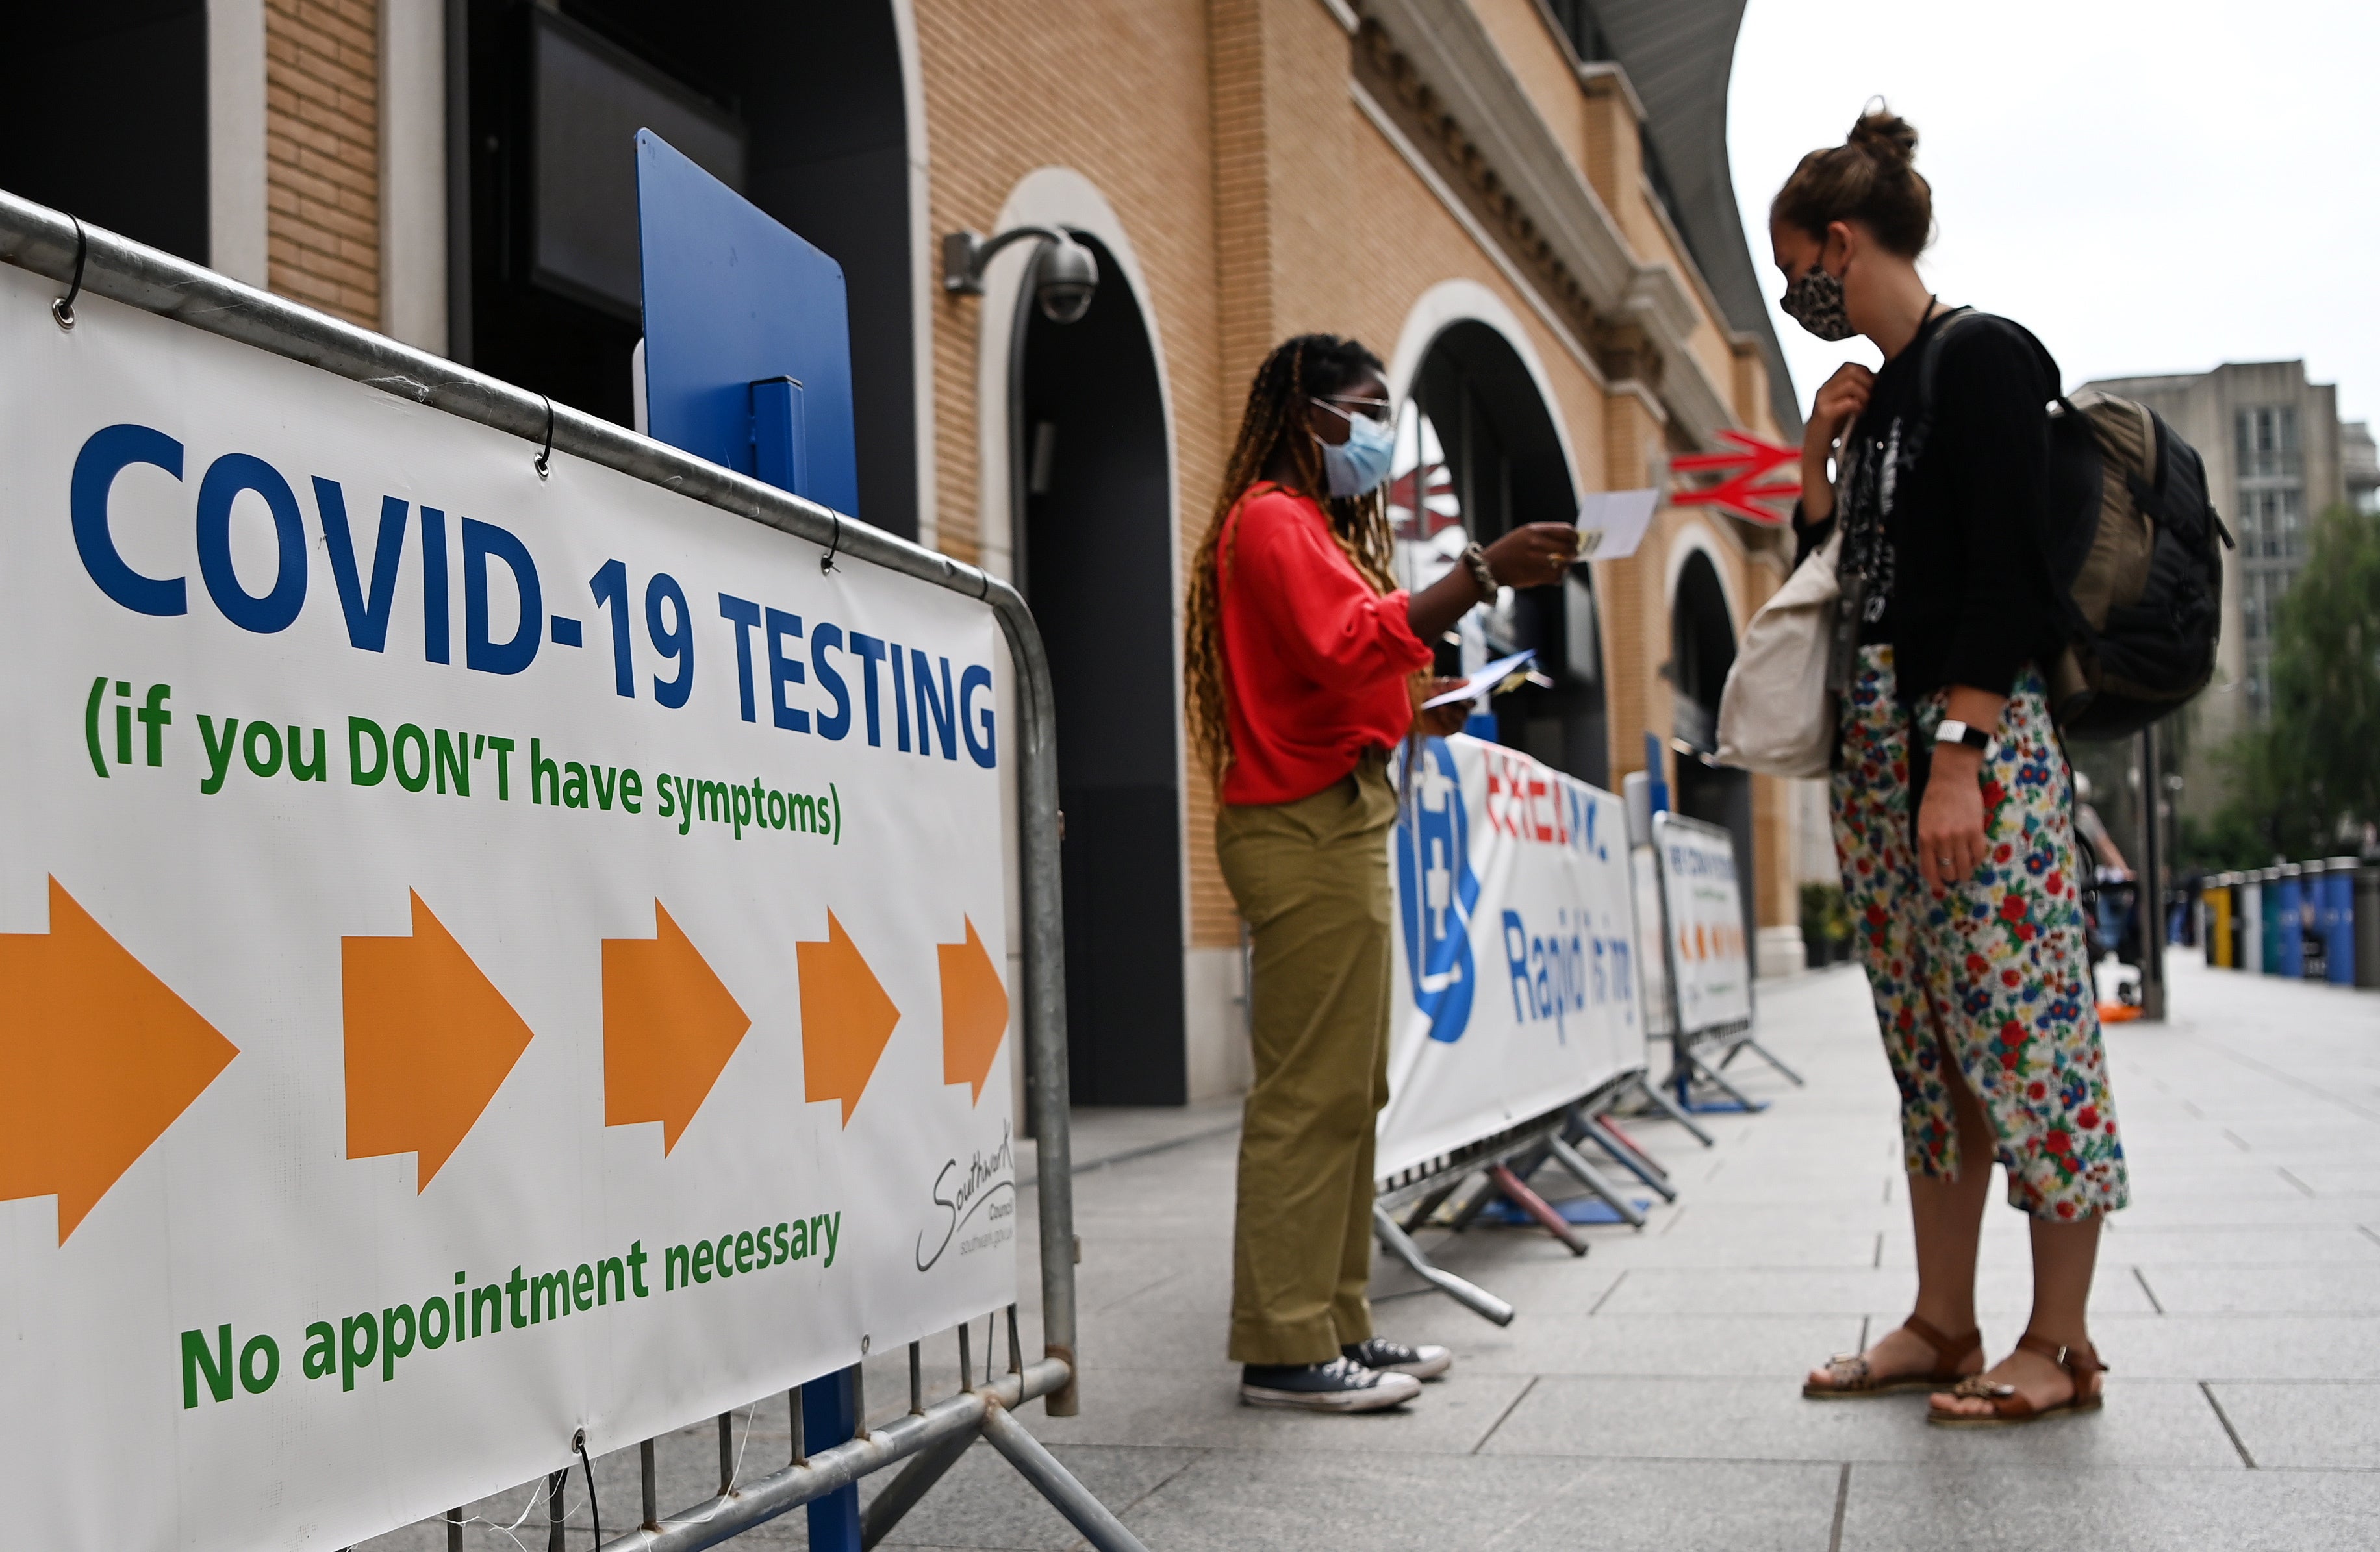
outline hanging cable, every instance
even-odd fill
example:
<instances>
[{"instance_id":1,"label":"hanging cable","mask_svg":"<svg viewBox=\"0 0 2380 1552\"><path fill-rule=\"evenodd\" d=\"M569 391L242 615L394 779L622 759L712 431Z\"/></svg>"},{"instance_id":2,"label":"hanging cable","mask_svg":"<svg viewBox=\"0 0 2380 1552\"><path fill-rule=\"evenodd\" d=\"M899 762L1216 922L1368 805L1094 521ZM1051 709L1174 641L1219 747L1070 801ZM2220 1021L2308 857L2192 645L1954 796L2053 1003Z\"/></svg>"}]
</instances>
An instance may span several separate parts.
<instances>
[{"instance_id":1,"label":"hanging cable","mask_svg":"<svg viewBox=\"0 0 2380 1552\"><path fill-rule=\"evenodd\" d=\"M573 1444L581 1461L589 1497L590 1516L593 1529L593 1546L600 1550L603 1540L601 1522L600 1507L592 1476L591 1464L587 1449L585 1430L581 1427L575 1436Z\"/></svg>"},{"instance_id":2,"label":"hanging cable","mask_svg":"<svg viewBox=\"0 0 2380 1552\"><path fill-rule=\"evenodd\" d=\"M550 477L554 426L554 414L551 398L540 394L545 406L545 425L543 447L532 463L540 480Z\"/></svg>"},{"instance_id":3,"label":"hanging cable","mask_svg":"<svg viewBox=\"0 0 2380 1552\"><path fill-rule=\"evenodd\" d=\"M62 331L72 331L77 321L74 304L82 285L88 252L88 236L78 216L68 215L74 224L77 237L75 266L67 293L63 297L53 301L51 308L54 317Z\"/></svg>"}]
</instances>

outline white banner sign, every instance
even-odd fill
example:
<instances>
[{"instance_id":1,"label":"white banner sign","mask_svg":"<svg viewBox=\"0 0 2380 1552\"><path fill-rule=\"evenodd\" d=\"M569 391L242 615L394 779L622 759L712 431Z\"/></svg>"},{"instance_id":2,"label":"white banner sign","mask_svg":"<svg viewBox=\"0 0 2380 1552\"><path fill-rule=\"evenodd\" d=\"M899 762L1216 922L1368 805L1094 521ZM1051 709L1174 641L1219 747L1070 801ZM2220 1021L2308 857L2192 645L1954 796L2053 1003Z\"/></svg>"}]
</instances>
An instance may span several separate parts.
<instances>
[{"instance_id":1,"label":"white banner sign","mask_svg":"<svg viewBox=\"0 0 2380 1552\"><path fill-rule=\"evenodd\" d=\"M1655 846L1659 859L1681 1030L1688 1035L1750 1021L1750 968L1731 836L1724 829L1666 812L1654 816Z\"/></svg>"},{"instance_id":2,"label":"white banner sign","mask_svg":"<svg viewBox=\"0 0 2380 1552\"><path fill-rule=\"evenodd\" d=\"M48 1548L336 1548L554 1468L580 1426L598 1453L718 1413L1014 1299L1012 1152L995 622L980 605L854 563L822 576L816 547L566 455L541 479L523 441L86 294L70 334L51 321L52 283L0 268L0 716L6 720L0 877L0 1482L13 1545Z\"/></svg>"},{"instance_id":3,"label":"white banner sign","mask_svg":"<svg viewBox=\"0 0 2380 1552\"><path fill-rule=\"evenodd\" d=\"M1622 801L1507 748L1460 736L1426 741L1415 755L1390 847L1400 924L1390 1044L1390 1098L1379 1120L1376 1172L1384 1178L1577 1099L1646 1063Z\"/></svg>"}]
</instances>

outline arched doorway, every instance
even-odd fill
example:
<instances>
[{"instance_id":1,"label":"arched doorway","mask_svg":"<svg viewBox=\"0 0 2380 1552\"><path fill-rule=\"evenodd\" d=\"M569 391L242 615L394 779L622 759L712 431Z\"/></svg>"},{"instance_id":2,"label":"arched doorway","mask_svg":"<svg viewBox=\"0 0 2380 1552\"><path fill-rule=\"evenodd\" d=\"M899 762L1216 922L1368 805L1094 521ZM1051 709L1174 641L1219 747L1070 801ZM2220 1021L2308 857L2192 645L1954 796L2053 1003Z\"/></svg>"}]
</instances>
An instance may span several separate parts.
<instances>
[{"instance_id":1,"label":"arched doorway","mask_svg":"<svg viewBox=\"0 0 2380 1552\"><path fill-rule=\"evenodd\" d=\"M1708 554L1696 548L1687 556L1674 584L1671 611L1671 654L1668 673L1673 690L1674 809L1681 814L1720 826L1731 833L1747 945L1758 942L1751 773L1717 763L1717 708L1736 652L1736 629L1721 579Z\"/></svg>"},{"instance_id":2,"label":"arched doorway","mask_svg":"<svg viewBox=\"0 0 2380 1552\"><path fill-rule=\"evenodd\" d=\"M1400 564L1407 586L1427 586L1454 564L1467 541L1491 541L1519 524L1573 521L1579 499L1557 429L1538 383L1506 335L1485 321L1463 318L1438 332L1423 353L1401 413L1390 515L1398 532ZM1609 735L1596 601L1589 569L1582 564L1559 585L1514 591L1495 609L1475 612L1457 626L1462 644L1440 643L1439 672L1451 675L1475 670L1491 657L1533 648L1546 685L1531 685L1493 702L1495 738L1598 786L1609 786Z\"/></svg>"},{"instance_id":3,"label":"arched doorway","mask_svg":"<svg viewBox=\"0 0 2380 1552\"><path fill-rule=\"evenodd\" d=\"M630 358L639 333L633 133L647 126L842 264L847 285L860 518L911 538L918 532L914 290L907 90L892 5L798 0L462 0L461 79L449 80L468 133L451 138L450 305L453 355L468 365L625 425L632 419Z\"/></svg>"},{"instance_id":4,"label":"arched doorway","mask_svg":"<svg viewBox=\"0 0 2380 1552\"><path fill-rule=\"evenodd\" d=\"M1173 1105L1189 1097L1184 1007L1179 720L1174 697L1173 541L1169 441L1158 366L1139 300L1116 256L1092 235L1075 233L1099 261L1100 284L1087 314L1072 324L1055 324L1038 310L1029 279L1021 291L1013 338L1012 444L1014 576L1033 610L1048 651L1056 697L1064 866L1068 1023L1073 1098L1083 1104Z\"/></svg>"}]
</instances>

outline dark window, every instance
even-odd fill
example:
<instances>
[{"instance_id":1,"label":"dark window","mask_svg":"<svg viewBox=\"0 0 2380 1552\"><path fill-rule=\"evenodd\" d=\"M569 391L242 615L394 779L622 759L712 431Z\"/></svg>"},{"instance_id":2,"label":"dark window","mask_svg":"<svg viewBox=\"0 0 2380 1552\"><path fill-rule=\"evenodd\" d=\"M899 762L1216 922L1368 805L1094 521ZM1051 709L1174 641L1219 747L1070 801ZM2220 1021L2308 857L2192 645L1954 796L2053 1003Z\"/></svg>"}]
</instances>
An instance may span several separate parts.
<instances>
[{"instance_id":1,"label":"dark window","mask_svg":"<svg viewBox=\"0 0 2380 1552\"><path fill-rule=\"evenodd\" d=\"M10 6L6 8L7 128L0 138L0 188L198 263L210 261L206 18L202 0L121 0L103 6Z\"/></svg>"},{"instance_id":2,"label":"dark window","mask_svg":"<svg viewBox=\"0 0 2380 1552\"><path fill-rule=\"evenodd\" d=\"M631 355L640 333L633 134L648 127L841 264L847 285L860 517L898 533L915 535L917 511L912 254L905 90L891 6L880 0L563 0L557 8L514 0L456 0L457 118L449 142L457 195L450 299L454 354L473 367L622 424L632 421Z\"/></svg>"}]
</instances>

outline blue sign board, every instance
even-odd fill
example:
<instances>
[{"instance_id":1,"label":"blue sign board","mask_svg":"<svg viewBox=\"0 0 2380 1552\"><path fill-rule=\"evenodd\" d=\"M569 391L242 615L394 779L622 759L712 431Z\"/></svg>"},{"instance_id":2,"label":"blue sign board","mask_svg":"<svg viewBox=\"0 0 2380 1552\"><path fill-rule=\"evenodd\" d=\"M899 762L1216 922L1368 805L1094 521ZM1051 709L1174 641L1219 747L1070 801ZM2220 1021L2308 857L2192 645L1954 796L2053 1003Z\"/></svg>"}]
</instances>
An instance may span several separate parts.
<instances>
[{"instance_id":1,"label":"blue sign board","mask_svg":"<svg viewBox=\"0 0 2380 1552\"><path fill-rule=\"evenodd\" d=\"M845 283L841 266L646 128L636 136L648 431L652 437L736 471L755 476L847 515L859 516Z\"/></svg>"}]
</instances>

